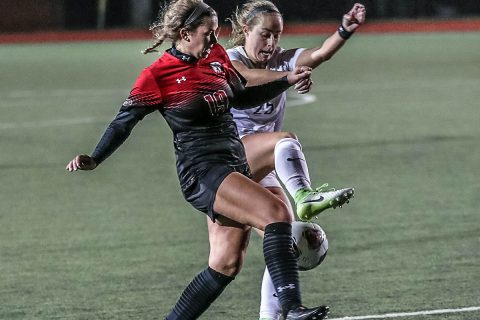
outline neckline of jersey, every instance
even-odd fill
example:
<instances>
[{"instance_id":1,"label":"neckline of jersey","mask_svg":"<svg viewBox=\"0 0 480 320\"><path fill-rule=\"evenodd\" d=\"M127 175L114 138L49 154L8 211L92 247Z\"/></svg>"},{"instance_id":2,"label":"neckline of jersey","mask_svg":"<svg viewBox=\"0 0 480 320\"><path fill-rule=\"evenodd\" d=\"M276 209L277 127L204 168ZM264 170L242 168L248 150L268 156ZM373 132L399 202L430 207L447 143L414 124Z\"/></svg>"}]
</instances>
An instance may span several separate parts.
<instances>
[{"instance_id":1,"label":"neckline of jersey","mask_svg":"<svg viewBox=\"0 0 480 320\"><path fill-rule=\"evenodd\" d=\"M174 46L171 47L171 48L167 50L168 53L182 61L186 63L193 64L197 62L198 60L198 59L190 55L183 53L180 51Z\"/></svg>"}]
</instances>

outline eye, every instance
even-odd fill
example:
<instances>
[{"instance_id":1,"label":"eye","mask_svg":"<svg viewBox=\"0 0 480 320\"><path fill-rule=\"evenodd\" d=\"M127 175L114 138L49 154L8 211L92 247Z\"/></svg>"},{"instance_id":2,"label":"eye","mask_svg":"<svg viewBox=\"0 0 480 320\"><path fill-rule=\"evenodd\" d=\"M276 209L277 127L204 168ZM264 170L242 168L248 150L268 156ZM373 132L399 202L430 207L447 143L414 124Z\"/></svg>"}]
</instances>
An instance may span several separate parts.
<instances>
[{"instance_id":1,"label":"eye","mask_svg":"<svg viewBox=\"0 0 480 320\"><path fill-rule=\"evenodd\" d=\"M262 32L261 37L266 39L270 37L271 36L267 33L263 33Z\"/></svg>"}]
</instances>

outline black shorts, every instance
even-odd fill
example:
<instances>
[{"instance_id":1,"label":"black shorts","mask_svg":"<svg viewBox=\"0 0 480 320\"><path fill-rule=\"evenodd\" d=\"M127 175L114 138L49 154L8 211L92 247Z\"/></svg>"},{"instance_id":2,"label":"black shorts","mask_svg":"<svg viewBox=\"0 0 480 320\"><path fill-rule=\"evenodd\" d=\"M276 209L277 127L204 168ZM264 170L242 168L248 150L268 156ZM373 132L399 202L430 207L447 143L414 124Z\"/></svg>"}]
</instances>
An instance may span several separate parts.
<instances>
[{"instance_id":1,"label":"black shorts","mask_svg":"<svg viewBox=\"0 0 480 320\"><path fill-rule=\"evenodd\" d=\"M213 222L219 214L214 212L213 207L217 191L219 186L228 175L233 172L238 172L250 178L251 178L251 173L248 164L233 166L222 164L210 164L208 168L193 170L191 170L181 182L181 186L182 192L186 200L196 209L207 214Z\"/></svg>"}]
</instances>

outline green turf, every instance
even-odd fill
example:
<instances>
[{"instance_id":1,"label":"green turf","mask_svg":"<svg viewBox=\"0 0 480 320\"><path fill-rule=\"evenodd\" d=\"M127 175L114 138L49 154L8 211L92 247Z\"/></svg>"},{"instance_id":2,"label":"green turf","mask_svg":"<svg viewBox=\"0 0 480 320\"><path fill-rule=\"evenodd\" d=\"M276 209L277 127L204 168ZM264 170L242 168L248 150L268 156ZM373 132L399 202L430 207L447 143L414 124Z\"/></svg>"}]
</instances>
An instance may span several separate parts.
<instances>
[{"instance_id":1,"label":"green turf","mask_svg":"<svg viewBox=\"0 0 480 320\"><path fill-rule=\"evenodd\" d=\"M136 128L124 146L94 172L67 173L64 166L76 153L90 153L108 123L115 114L141 69L154 59L155 55L143 56L139 52L147 42L81 43L1 46L0 97L0 319L162 319L191 278L205 267L208 251L205 218L182 199L176 176L170 132L159 115L151 115ZM479 33L355 35L333 59L318 68L314 73L316 102L287 110L285 129L298 133L308 158L312 180L318 185L327 181L334 186L355 186L357 196L346 208L325 213L318 221L329 235L330 251L322 267L301 274L304 301L308 306L327 302L331 307L331 318L476 306L480 306L480 219L478 205L480 198L480 120ZM243 271L202 318L211 319L256 319L263 266L260 240L253 234ZM408 317L403 319L480 319L479 311L444 315ZM313 46L322 42L323 37L282 38L283 46Z\"/></svg>"}]
</instances>

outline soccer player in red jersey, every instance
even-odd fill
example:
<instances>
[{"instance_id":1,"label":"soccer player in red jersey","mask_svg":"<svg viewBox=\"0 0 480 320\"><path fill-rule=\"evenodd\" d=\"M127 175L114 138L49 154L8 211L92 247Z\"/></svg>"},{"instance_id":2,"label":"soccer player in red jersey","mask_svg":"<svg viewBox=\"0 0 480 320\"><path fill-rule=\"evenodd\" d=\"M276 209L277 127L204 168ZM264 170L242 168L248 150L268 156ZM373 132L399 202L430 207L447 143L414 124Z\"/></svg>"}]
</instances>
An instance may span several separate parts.
<instances>
[{"instance_id":1,"label":"soccer player in red jersey","mask_svg":"<svg viewBox=\"0 0 480 320\"><path fill-rule=\"evenodd\" d=\"M142 72L116 117L109 125L92 155L78 155L66 165L68 171L93 170L126 140L134 126L149 113L160 111L173 133L178 175L184 198L196 208L209 216L216 228L208 228L211 251L207 268L198 274L185 289L166 319L196 320L223 291L241 269L252 226L264 232L263 249L266 263L277 292L286 319L323 319L328 312L328 307L305 308L302 304L298 278L298 268L291 235L291 216L285 203L250 179L250 172L243 145L239 137L229 109L233 104L238 108L247 108L266 101L278 95L292 85L310 77L310 68L300 67L277 80L266 84L245 88L245 81L234 69L224 49L217 43L215 33L218 28L218 19L215 11L200 0L173 0L161 12L158 23L151 27L158 42L145 51L151 51L168 39L174 44L156 61Z\"/></svg>"}]
</instances>

